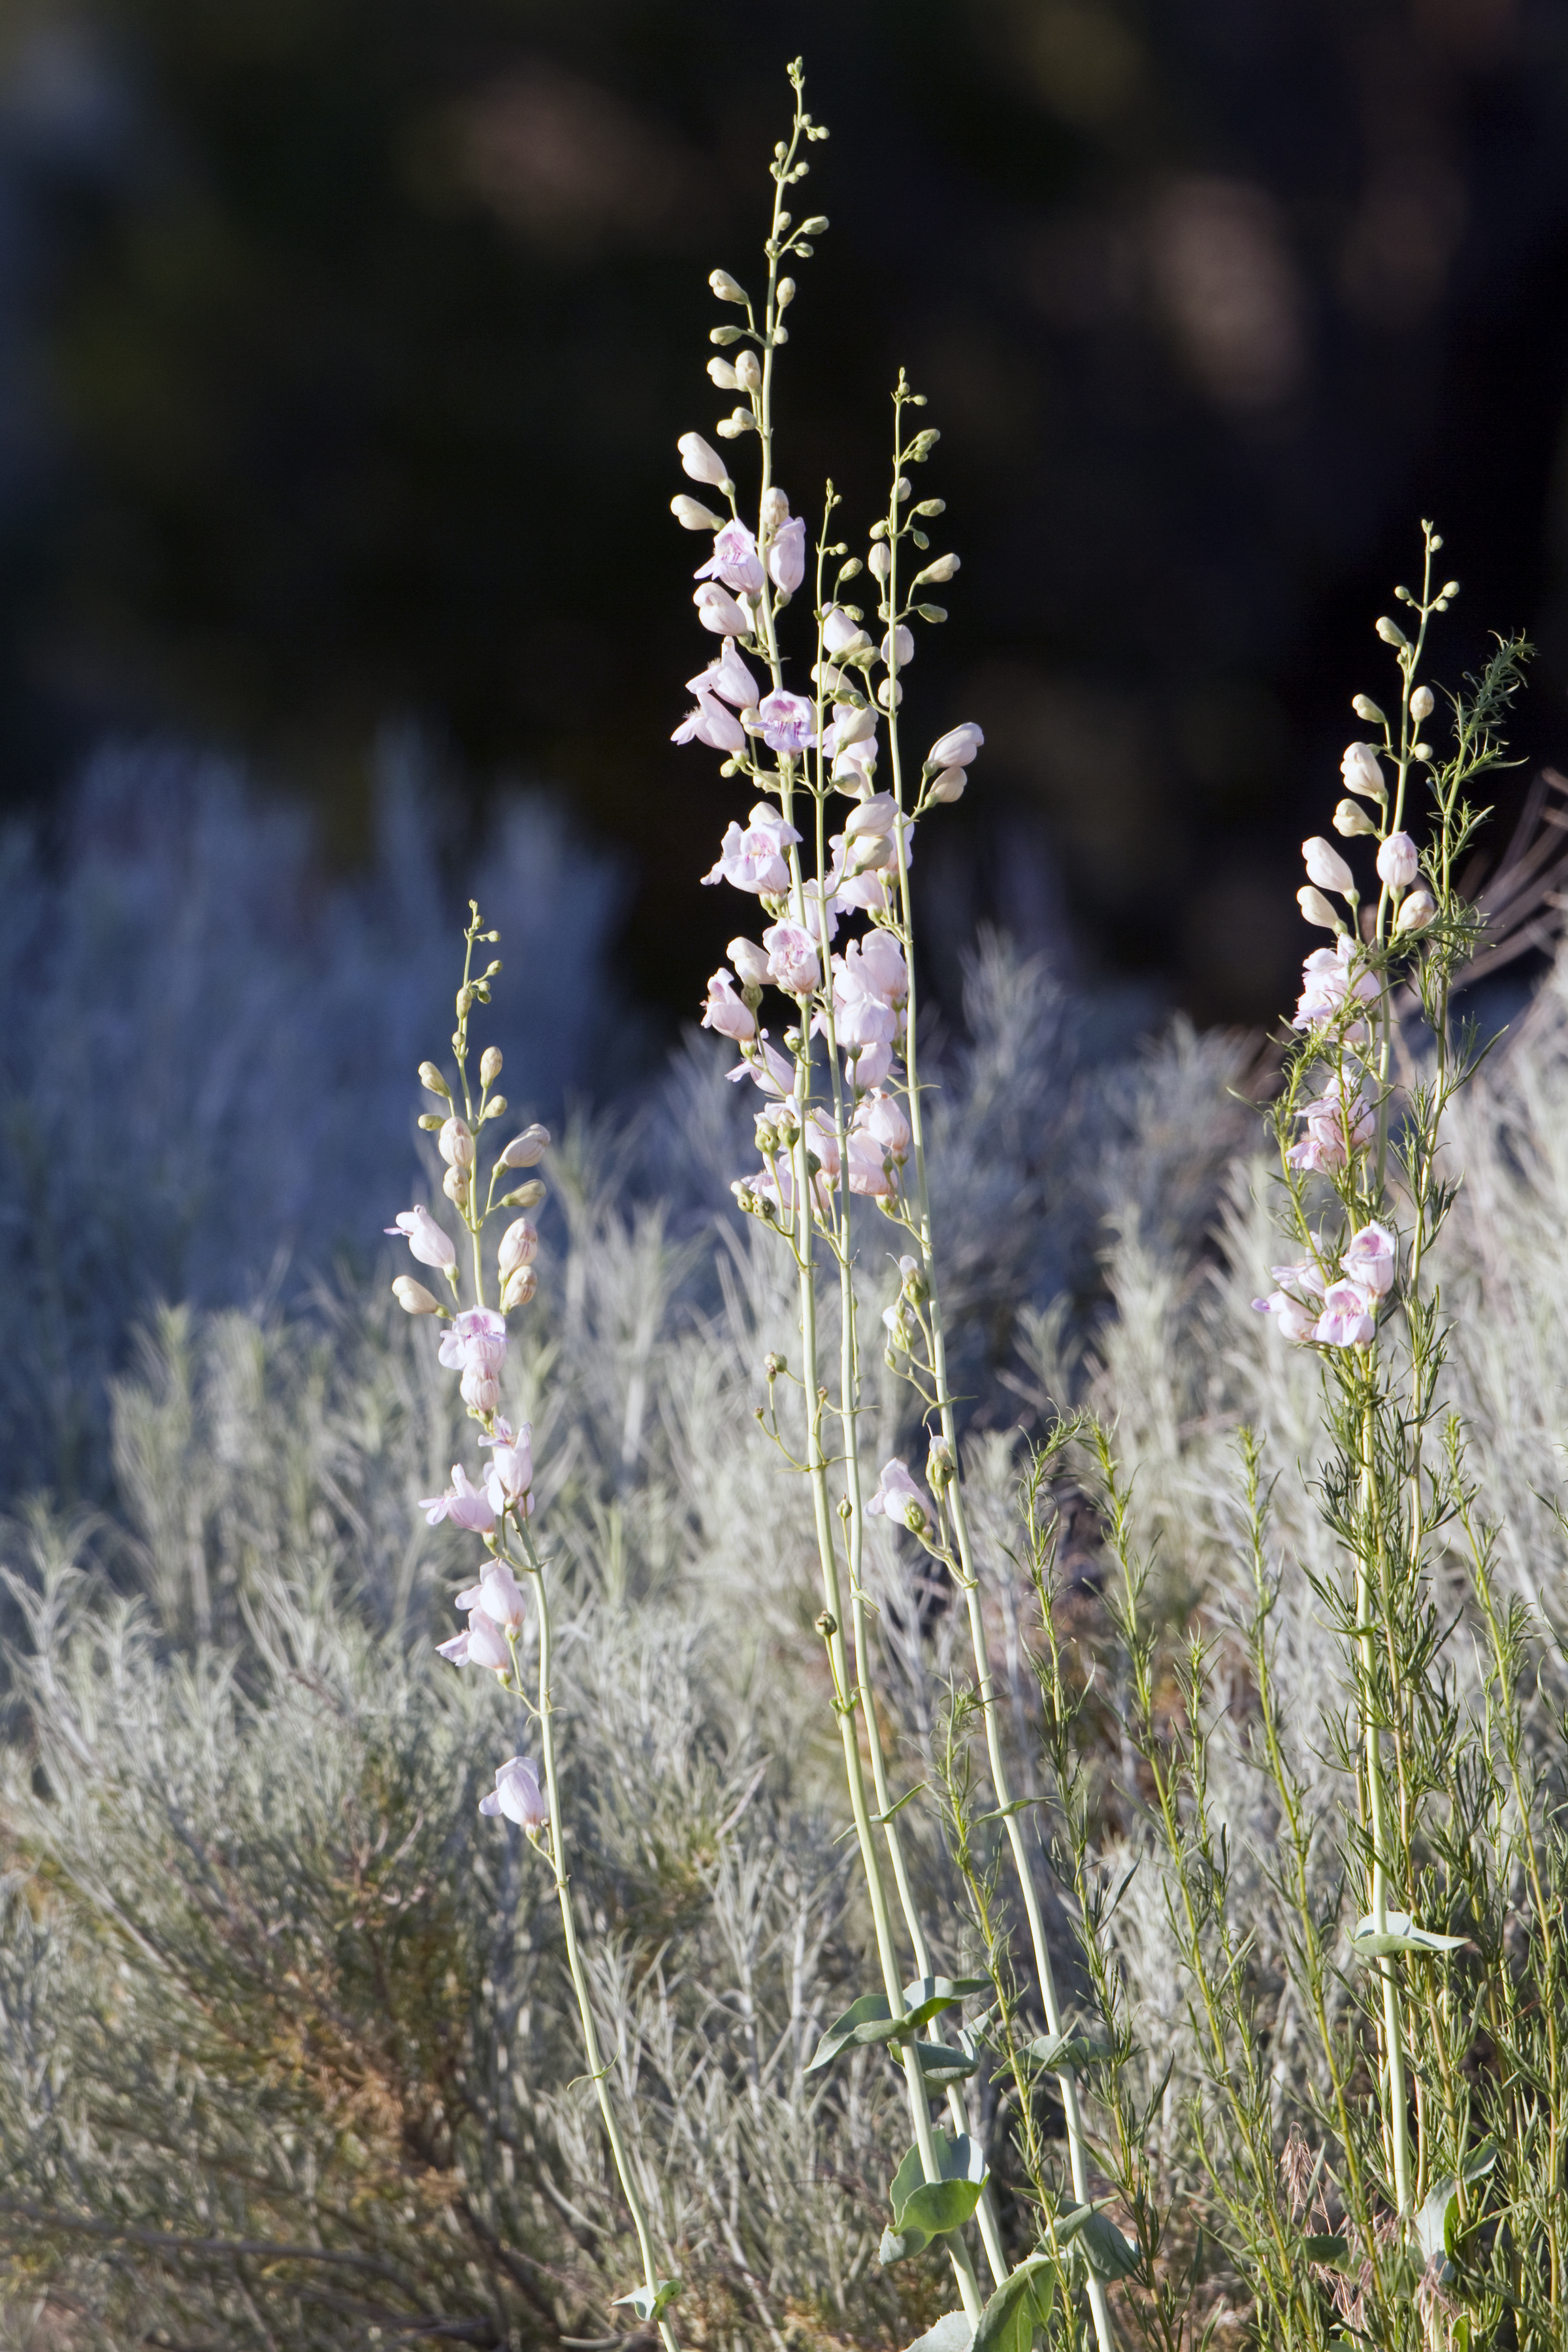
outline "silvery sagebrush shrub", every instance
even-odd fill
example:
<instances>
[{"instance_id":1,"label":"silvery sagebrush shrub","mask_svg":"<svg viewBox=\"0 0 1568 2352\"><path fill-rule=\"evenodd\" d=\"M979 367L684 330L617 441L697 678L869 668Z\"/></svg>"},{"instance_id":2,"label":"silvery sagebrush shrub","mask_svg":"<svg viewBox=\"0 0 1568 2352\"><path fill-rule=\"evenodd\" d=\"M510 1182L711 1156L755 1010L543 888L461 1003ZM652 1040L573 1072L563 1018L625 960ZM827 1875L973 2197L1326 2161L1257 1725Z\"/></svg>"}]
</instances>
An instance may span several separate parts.
<instances>
[{"instance_id":1,"label":"silvery sagebrush shrub","mask_svg":"<svg viewBox=\"0 0 1568 2352\"><path fill-rule=\"evenodd\" d=\"M1568 1065L1560 992L1489 1078L1449 1007L1479 927L1452 884L1521 653L1512 645L1450 709L1451 754L1426 744L1433 532L1409 637L1390 619L1399 715L1347 753L1338 833L1377 838L1376 903L1325 837L1309 842L1302 911L1336 938L1312 958L1273 1111L1291 1246L1260 1324L1247 1306L1278 1210L1239 1139L1245 1047L1183 1036L1053 1120L1046 983L994 947L973 971L973 1045L939 1098L916 1009L910 865L917 826L963 789L981 729L949 728L917 770L899 735L921 591L952 575L910 482L935 444L900 378L889 497L861 562L823 514L814 551L773 478L773 376L797 264L826 225L784 210L815 137L796 68L759 304L720 270L721 438L758 452L753 527L717 449L688 434L683 524L714 536L695 603L721 646L683 727L762 796L710 876L754 895L770 920L710 982L706 1013L762 1092L758 1154L706 1283L689 1232L653 1201L619 1211L581 1133L551 1161L567 1239L555 1280L539 1286L542 1129L491 1151L502 1056L468 1040L499 970L475 904L449 1065L422 1065L446 1201L396 1218L419 1265L393 1286L411 1322L324 1339L257 1317L169 1318L116 1399L116 1458L152 1610L77 1567L90 1543L125 1580L113 1538L36 1514L10 1583L22 1613L4 1815L13 1850L0 2087L14 2332L103 2341L908 2342L932 2352L1130 2338L1172 2348L1241 2324L1266 2344L1555 2344L1563 2308L1561 1522L1553 1507L1563 1182L1548 1126ZM448 1675L421 1654L435 1542L473 1553ZM1089 1338L1050 1293L1102 1213L1112 1314ZM1011 1306L1039 1282L1015 1381L1042 1417L1030 1451L995 1407ZM733 1150L733 1112L699 1113L689 1063L670 1087L697 1160ZM785 686L784 640L803 621L813 695ZM787 1000L778 1044L759 1019L769 987ZM1485 1177L1477 1201L1457 1189L1461 1146ZM987 1405L961 1427L956 1366Z\"/></svg>"}]
</instances>

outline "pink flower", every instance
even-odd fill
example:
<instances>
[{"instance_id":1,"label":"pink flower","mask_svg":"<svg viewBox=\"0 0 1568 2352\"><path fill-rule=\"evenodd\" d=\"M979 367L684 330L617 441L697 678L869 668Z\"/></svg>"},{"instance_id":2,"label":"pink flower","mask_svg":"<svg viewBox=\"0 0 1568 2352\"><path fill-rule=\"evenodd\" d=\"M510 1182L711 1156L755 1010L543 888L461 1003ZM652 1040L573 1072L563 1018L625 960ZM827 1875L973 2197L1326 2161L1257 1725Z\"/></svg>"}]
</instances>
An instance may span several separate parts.
<instances>
[{"instance_id":1,"label":"pink flower","mask_svg":"<svg viewBox=\"0 0 1568 2352\"><path fill-rule=\"evenodd\" d=\"M890 1073L893 1059L891 1044L884 1042L873 1042L861 1046L854 1052L846 1054L846 1067L851 1082L858 1092L880 1087Z\"/></svg>"},{"instance_id":2,"label":"pink flower","mask_svg":"<svg viewBox=\"0 0 1568 2352\"><path fill-rule=\"evenodd\" d=\"M1354 890L1353 876L1346 861L1323 836L1313 836L1301 843L1302 853L1310 882L1321 889L1331 890L1343 897Z\"/></svg>"},{"instance_id":3,"label":"pink flower","mask_svg":"<svg viewBox=\"0 0 1568 2352\"><path fill-rule=\"evenodd\" d=\"M731 710L710 696L700 694L695 707L671 734L670 740L680 745L696 740L716 750L731 752L744 749L746 742L745 731Z\"/></svg>"},{"instance_id":4,"label":"pink flower","mask_svg":"<svg viewBox=\"0 0 1568 2352\"><path fill-rule=\"evenodd\" d=\"M736 520L724 523L715 536L712 557L692 574L698 581L717 580L724 587L738 593L755 594L763 588L765 577L753 534L745 524Z\"/></svg>"},{"instance_id":5,"label":"pink flower","mask_svg":"<svg viewBox=\"0 0 1568 2352\"><path fill-rule=\"evenodd\" d=\"M870 1135L889 1160L900 1165L907 1159L911 1144L910 1126L898 1103L885 1094L876 1092L869 1095L858 1106L854 1117L854 1127Z\"/></svg>"},{"instance_id":6,"label":"pink flower","mask_svg":"<svg viewBox=\"0 0 1568 2352\"><path fill-rule=\"evenodd\" d=\"M697 695L715 696L741 710L755 706L759 696L758 686L739 653L732 638L725 638L721 655L693 679L687 681L688 689Z\"/></svg>"},{"instance_id":7,"label":"pink flower","mask_svg":"<svg viewBox=\"0 0 1568 2352\"><path fill-rule=\"evenodd\" d=\"M752 1054L726 1075L732 1083L749 1076L762 1091L781 1100L793 1101L795 1080L795 1066L768 1042L768 1031L761 1031Z\"/></svg>"},{"instance_id":8,"label":"pink flower","mask_svg":"<svg viewBox=\"0 0 1568 2352\"><path fill-rule=\"evenodd\" d=\"M384 1230L391 1235L400 1235L407 1240L415 1259L430 1266L445 1269L455 1265L455 1247L448 1236L422 1205L398 1214L395 1225Z\"/></svg>"},{"instance_id":9,"label":"pink flower","mask_svg":"<svg viewBox=\"0 0 1568 2352\"><path fill-rule=\"evenodd\" d=\"M693 599L701 625L716 634L732 637L745 636L752 632L752 620L727 591L710 581L702 584L697 591Z\"/></svg>"},{"instance_id":10,"label":"pink flower","mask_svg":"<svg viewBox=\"0 0 1568 2352\"><path fill-rule=\"evenodd\" d=\"M905 1461L894 1458L883 1466L877 1490L867 1499L866 1509L868 1516L887 1516L920 1535L935 1518L930 1501L910 1475Z\"/></svg>"},{"instance_id":11,"label":"pink flower","mask_svg":"<svg viewBox=\"0 0 1568 2352\"><path fill-rule=\"evenodd\" d=\"M492 1463L486 1483L486 1493L498 1517L526 1499L526 1516L532 1516L533 1502L531 1491L533 1478L531 1423L524 1423L514 1436L506 1420L500 1419L493 1435L479 1438L480 1446L493 1448Z\"/></svg>"},{"instance_id":12,"label":"pink flower","mask_svg":"<svg viewBox=\"0 0 1568 2352\"><path fill-rule=\"evenodd\" d=\"M437 1646L437 1654L457 1665L472 1664L493 1671L506 1671L510 1662L509 1646L502 1633L493 1621L476 1608L471 1612L468 1629Z\"/></svg>"},{"instance_id":13,"label":"pink flower","mask_svg":"<svg viewBox=\"0 0 1568 2352\"><path fill-rule=\"evenodd\" d=\"M891 1043L898 1034L899 1023L892 1006L872 984L873 975L864 965L858 942L852 942L845 956L833 959L834 1027L839 1046L853 1051L865 1045Z\"/></svg>"},{"instance_id":14,"label":"pink flower","mask_svg":"<svg viewBox=\"0 0 1568 2352\"><path fill-rule=\"evenodd\" d=\"M940 738L928 753L925 764L927 771L933 772L971 764L984 740L982 730L974 722L966 722Z\"/></svg>"},{"instance_id":15,"label":"pink flower","mask_svg":"<svg viewBox=\"0 0 1568 2352\"><path fill-rule=\"evenodd\" d=\"M452 1467L452 1486L445 1495L433 1498L422 1498L418 1507L426 1512L428 1524L432 1527L446 1519L469 1531L488 1534L493 1527L493 1512L484 1495L471 1484L466 1472L459 1464Z\"/></svg>"},{"instance_id":16,"label":"pink flower","mask_svg":"<svg viewBox=\"0 0 1568 2352\"><path fill-rule=\"evenodd\" d=\"M805 996L814 992L821 982L816 942L808 929L790 920L776 923L763 932L763 943L769 952L769 975L777 986L796 996Z\"/></svg>"},{"instance_id":17,"label":"pink flower","mask_svg":"<svg viewBox=\"0 0 1568 2352\"><path fill-rule=\"evenodd\" d=\"M1287 1339L1298 1344L1310 1340L1315 1336L1314 1312L1283 1291L1277 1290L1266 1298L1257 1298L1251 1303L1257 1311L1276 1316Z\"/></svg>"},{"instance_id":18,"label":"pink flower","mask_svg":"<svg viewBox=\"0 0 1568 2352\"><path fill-rule=\"evenodd\" d=\"M813 1109L806 1121L805 1134L807 1150L817 1160L821 1174L830 1181L837 1181L841 1166L839 1144L831 1116L823 1109Z\"/></svg>"},{"instance_id":19,"label":"pink flower","mask_svg":"<svg viewBox=\"0 0 1568 2352\"><path fill-rule=\"evenodd\" d=\"M677 445L684 471L689 478L723 489L729 479L722 458L701 436L693 431L680 436Z\"/></svg>"},{"instance_id":20,"label":"pink flower","mask_svg":"<svg viewBox=\"0 0 1568 2352\"><path fill-rule=\"evenodd\" d=\"M478 1810L486 1817L504 1816L521 1826L531 1838L538 1835L548 1824L549 1813L535 1766L527 1758L512 1757L496 1769L494 1791L481 1800Z\"/></svg>"},{"instance_id":21,"label":"pink flower","mask_svg":"<svg viewBox=\"0 0 1568 2352\"><path fill-rule=\"evenodd\" d=\"M1354 1234L1343 1252L1342 1263L1344 1275L1373 1297L1385 1297L1392 1287L1397 1263L1397 1244L1392 1233L1379 1223L1371 1223Z\"/></svg>"},{"instance_id":22,"label":"pink flower","mask_svg":"<svg viewBox=\"0 0 1568 2352\"><path fill-rule=\"evenodd\" d=\"M1374 1001L1380 992L1376 977L1366 969L1352 976L1358 951L1356 945L1348 936L1342 937L1333 948L1321 948L1309 954L1303 964L1303 989L1292 1025L1299 1029L1321 1027L1335 1017L1348 1003Z\"/></svg>"},{"instance_id":23,"label":"pink flower","mask_svg":"<svg viewBox=\"0 0 1568 2352\"><path fill-rule=\"evenodd\" d=\"M849 1190L852 1193L871 1198L891 1198L896 1192L896 1181L889 1171L888 1157L881 1143L868 1131L857 1126L847 1137Z\"/></svg>"},{"instance_id":24,"label":"pink flower","mask_svg":"<svg viewBox=\"0 0 1568 2352\"><path fill-rule=\"evenodd\" d=\"M710 977L701 1025L738 1042L748 1041L755 1035L757 1024L753 1013L734 991L734 985L730 971L721 968Z\"/></svg>"},{"instance_id":25,"label":"pink flower","mask_svg":"<svg viewBox=\"0 0 1568 2352\"><path fill-rule=\"evenodd\" d=\"M702 879L707 885L727 880L734 887L762 895L784 897L790 888L790 872L786 853L790 845L798 844L802 836L767 803L754 806L745 830L732 821L725 832L718 863Z\"/></svg>"},{"instance_id":26,"label":"pink flower","mask_svg":"<svg viewBox=\"0 0 1568 2352\"><path fill-rule=\"evenodd\" d=\"M1342 1347L1369 1344L1374 1333L1374 1299L1358 1282L1346 1280L1331 1285L1324 1295L1324 1310L1317 1323L1314 1337L1326 1345Z\"/></svg>"},{"instance_id":27,"label":"pink flower","mask_svg":"<svg viewBox=\"0 0 1568 2352\"><path fill-rule=\"evenodd\" d=\"M793 596L800 587L805 577L806 554L805 524L803 519L794 518L784 522L775 533L768 551L767 569L777 588Z\"/></svg>"},{"instance_id":28,"label":"pink flower","mask_svg":"<svg viewBox=\"0 0 1568 2352\"><path fill-rule=\"evenodd\" d=\"M831 656L837 656L869 646L871 640L857 621L840 606L835 605L828 610L824 619L823 640L826 652Z\"/></svg>"},{"instance_id":29,"label":"pink flower","mask_svg":"<svg viewBox=\"0 0 1568 2352\"><path fill-rule=\"evenodd\" d=\"M806 698L782 689L768 694L758 706L763 740L773 751L798 755L816 740L816 715L813 704Z\"/></svg>"},{"instance_id":30,"label":"pink flower","mask_svg":"<svg viewBox=\"0 0 1568 2352\"><path fill-rule=\"evenodd\" d=\"M855 972L865 991L895 1009L902 1007L909 994L909 976L902 951L897 940L886 930L873 929L858 944L852 944L846 954L846 972Z\"/></svg>"},{"instance_id":31,"label":"pink flower","mask_svg":"<svg viewBox=\"0 0 1568 2352\"><path fill-rule=\"evenodd\" d=\"M1286 1155L1290 1165L1318 1172L1327 1172L1345 1166L1352 1153L1370 1141L1375 1132L1375 1117L1370 1106L1359 1093L1346 1100L1337 1087L1331 1087L1323 1096L1297 1112L1307 1123L1307 1133Z\"/></svg>"},{"instance_id":32,"label":"pink flower","mask_svg":"<svg viewBox=\"0 0 1568 2352\"><path fill-rule=\"evenodd\" d=\"M507 1340L505 1318L493 1308L468 1309L455 1317L439 1342L438 1361L447 1369L499 1370L505 1358Z\"/></svg>"},{"instance_id":33,"label":"pink flower","mask_svg":"<svg viewBox=\"0 0 1568 2352\"><path fill-rule=\"evenodd\" d=\"M1416 845L1407 833L1396 832L1389 835L1381 845L1377 853L1376 865L1380 879L1393 890L1405 891L1413 884L1419 869L1419 857Z\"/></svg>"},{"instance_id":34,"label":"pink flower","mask_svg":"<svg viewBox=\"0 0 1568 2352\"><path fill-rule=\"evenodd\" d=\"M457 1596L455 1605L470 1614L480 1612L489 1622L505 1633L518 1634L523 1627L526 1606L524 1596L510 1567L504 1561L492 1560L486 1568L479 1583Z\"/></svg>"},{"instance_id":35,"label":"pink flower","mask_svg":"<svg viewBox=\"0 0 1568 2352\"><path fill-rule=\"evenodd\" d=\"M1325 1288L1325 1277L1316 1262L1308 1261L1273 1266L1270 1270L1277 1283L1283 1285L1299 1293L1303 1291L1321 1297Z\"/></svg>"}]
</instances>

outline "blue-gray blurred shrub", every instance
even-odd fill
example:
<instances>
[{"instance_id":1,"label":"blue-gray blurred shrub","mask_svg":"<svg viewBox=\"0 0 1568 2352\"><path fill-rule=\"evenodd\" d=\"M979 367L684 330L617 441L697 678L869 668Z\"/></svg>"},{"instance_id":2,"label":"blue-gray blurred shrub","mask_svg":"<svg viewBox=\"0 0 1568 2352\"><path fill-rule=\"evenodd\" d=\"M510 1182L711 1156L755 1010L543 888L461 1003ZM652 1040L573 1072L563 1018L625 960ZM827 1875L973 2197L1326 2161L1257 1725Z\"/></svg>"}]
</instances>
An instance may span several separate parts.
<instances>
[{"instance_id":1,"label":"blue-gray blurred shrub","mask_svg":"<svg viewBox=\"0 0 1568 2352\"><path fill-rule=\"evenodd\" d=\"M15 824L0 839L0 1497L47 1485L64 1496L106 1492L104 1379L123 1359L129 1324L157 1297L219 1307L294 1282L345 1247L364 1266L416 1179L414 1070L450 1027L453 938L469 888L503 930L507 977L491 1034L507 1052L507 1094L519 1109L553 1116L566 1090L585 1081L612 1034L603 965L619 891L612 870L573 845L561 815L540 796L504 802L469 871L445 837L442 803L412 739L390 739L377 765L373 858L354 879L331 879L308 816L257 797L230 766L166 745L104 750L83 774L55 837Z\"/></svg>"}]
</instances>

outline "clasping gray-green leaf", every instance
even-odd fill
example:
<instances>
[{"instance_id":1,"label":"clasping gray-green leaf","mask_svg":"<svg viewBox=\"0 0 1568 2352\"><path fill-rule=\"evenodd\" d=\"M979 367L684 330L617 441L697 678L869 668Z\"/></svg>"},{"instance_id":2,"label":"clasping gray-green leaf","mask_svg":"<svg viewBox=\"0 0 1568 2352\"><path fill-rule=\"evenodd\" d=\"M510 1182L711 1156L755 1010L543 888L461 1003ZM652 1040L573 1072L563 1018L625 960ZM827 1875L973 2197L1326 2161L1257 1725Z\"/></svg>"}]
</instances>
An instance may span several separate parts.
<instances>
[{"instance_id":1,"label":"clasping gray-green leaf","mask_svg":"<svg viewBox=\"0 0 1568 2352\"><path fill-rule=\"evenodd\" d=\"M1385 1913L1385 1930L1378 1930L1373 1915L1366 1915L1348 1935L1352 1949L1358 1958L1380 1958L1405 1952L1438 1952L1460 1949L1470 1938L1444 1935L1418 1927L1408 1915L1391 1909Z\"/></svg>"},{"instance_id":2,"label":"clasping gray-green leaf","mask_svg":"<svg viewBox=\"0 0 1568 2352\"><path fill-rule=\"evenodd\" d=\"M933 2018L971 1994L992 1991L990 1979L934 1977L919 1979L905 1989L906 2014L895 2021L885 1995L873 1993L861 1996L824 2033L805 2071L811 2074L831 2063L845 2048L912 2041Z\"/></svg>"},{"instance_id":3,"label":"clasping gray-green leaf","mask_svg":"<svg viewBox=\"0 0 1568 2352\"><path fill-rule=\"evenodd\" d=\"M1040 2253L1024 2260L996 2290L985 2306L974 2334L973 2352L1030 2352L1036 2329L1048 2323L1055 2297L1055 2263L1048 2254Z\"/></svg>"},{"instance_id":4,"label":"clasping gray-green leaf","mask_svg":"<svg viewBox=\"0 0 1568 2352\"><path fill-rule=\"evenodd\" d=\"M630 2305L637 2318L645 2324L655 2324L682 2291L682 2282L678 2278L665 2278L658 2281L653 2289L645 2284L613 2301L612 2307L622 2305Z\"/></svg>"},{"instance_id":5,"label":"clasping gray-green leaf","mask_svg":"<svg viewBox=\"0 0 1568 2352\"><path fill-rule=\"evenodd\" d=\"M879 2263L887 2267L923 2250L931 2241L960 2228L973 2214L988 2175L982 2147L966 2135L951 2137L939 2130L932 2135L940 2178L928 2182L918 2146L910 2149L900 2166L889 2190L894 2221L884 2231L879 2251Z\"/></svg>"}]
</instances>

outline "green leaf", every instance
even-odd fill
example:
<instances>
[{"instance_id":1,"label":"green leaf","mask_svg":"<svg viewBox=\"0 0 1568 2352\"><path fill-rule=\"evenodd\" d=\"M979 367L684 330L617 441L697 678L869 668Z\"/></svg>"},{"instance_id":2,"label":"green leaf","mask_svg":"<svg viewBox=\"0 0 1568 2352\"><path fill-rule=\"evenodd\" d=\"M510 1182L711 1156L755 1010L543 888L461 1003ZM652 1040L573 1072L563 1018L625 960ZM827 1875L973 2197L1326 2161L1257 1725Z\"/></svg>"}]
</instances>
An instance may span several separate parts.
<instances>
[{"instance_id":1,"label":"green leaf","mask_svg":"<svg viewBox=\"0 0 1568 2352\"><path fill-rule=\"evenodd\" d=\"M805 2070L808 2074L828 2065L845 2048L909 2042L944 2010L956 2006L964 1997L994 1990L990 1979L931 1977L919 1979L903 1990L907 2013L900 2019L893 2020L886 1997L876 1993L861 1996L821 2037L814 2057Z\"/></svg>"},{"instance_id":2,"label":"green leaf","mask_svg":"<svg viewBox=\"0 0 1568 2352\"><path fill-rule=\"evenodd\" d=\"M1457 2260L1460 2217L1458 2195L1459 2176L1447 2176L1435 2184L1415 2220L1415 2235L1425 2259L1429 2263L1440 2255L1452 2262ZM1485 2144L1468 2159L1462 2170L1466 2186L1483 2179L1495 2164L1498 2151L1494 2144Z\"/></svg>"},{"instance_id":3,"label":"green leaf","mask_svg":"<svg viewBox=\"0 0 1568 2352\"><path fill-rule=\"evenodd\" d=\"M909 2150L889 2189L893 2216L892 2227L883 2231L878 2261L886 2267L921 2251L931 2241L961 2227L973 2214L987 2176L983 2149L967 2136L951 2137L938 2130L933 2137L940 2178L928 2182L918 2146Z\"/></svg>"},{"instance_id":4,"label":"green leaf","mask_svg":"<svg viewBox=\"0 0 1568 2352\"><path fill-rule=\"evenodd\" d=\"M1056 2233L1096 2276L1108 2281L1130 2275L1138 2267L1139 2252L1097 2204L1086 2204L1056 2215Z\"/></svg>"},{"instance_id":5,"label":"green leaf","mask_svg":"<svg viewBox=\"0 0 1568 2352\"><path fill-rule=\"evenodd\" d=\"M961 2048L916 2039L910 2045L918 2059L922 2077L928 2084L943 2085L964 2080L976 2071L978 2061Z\"/></svg>"},{"instance_id":6,"label":"green leaf","mask_svg":"<svg viewBox=\"0 0 1568 2352\"><path fill-rule=\"evenodd\" d=\"M1347 2272L1351 2265L1352 2258L1349 2242L1344 2236L1337 2234L1310 2235L1302 2241L1301 2252L1309 2262Z\"/></svg>"},{"instance_id":7,"label":"green leaf","mask_svg":"<svg viewBox=\"0 0 1568 2352\"><path fill-rule=\"evenodd\" d=\"M1410 1916L1392 1909L1385 1914L1386 1932L1378 1932L1373 1915L1363 1917L1348 1936L1352 1951L1358 1958L1381 1958L1403 1952L1456 1950L1469 1943L1469 1938L1439 1934L1416 1926Z\"/></svg>"},{"instance_id":8,"label":"green leaf","mask_svg":"<svg viewBox=\"0 0 1568 2352\"><path fill-rule=\"evenodd\" d=\"M1037 2254L1024 2261L996 2290L985 2306L974 2334L973 2352L1030 2352L1036 2328L1048 2324L1055 2295L1055 2264L1050 2255Z\"/></svg>"},{"instance_id":9,"label":"green leaf","mask_svg":"<svg viewBox=\"0 0 1568 2352\"><path fill-rule=\"evenodd\" d=\"M1073 2071L1096 2064L1109 2063L1114 2054L1110 2047L1088 2036L1065 2033L1037 2037L1028 2046L1028 2053L1043 2069L1055 2072Z\"/></svg>"},{"instance_id":10,"label":"green leaf","mask_svg":"<svg viewBox=\"0 0 1568 2352\"><path fill-rule=\"evenodd\" d=\"M905 2352L972 2352L973 2328L966 2315L961 2311L945 2315L907 2348Z\"/></svg>"},{"instance_id":11,"label":"green leaf","mask_svg":"<svg viewBox=\"0 0 1568 2352\"><path fill-rule=\"evenodd\" d=\"M653 2290L645 2284L615 2300L613 2305L625 2305L631 2306L637 2318L645 2324L655 2324L682 2291L682 2283L679 2278L660 2279Z\"/></svg>"}]
</instances>

